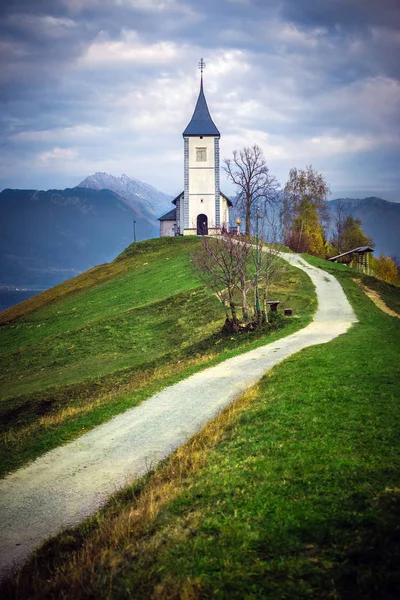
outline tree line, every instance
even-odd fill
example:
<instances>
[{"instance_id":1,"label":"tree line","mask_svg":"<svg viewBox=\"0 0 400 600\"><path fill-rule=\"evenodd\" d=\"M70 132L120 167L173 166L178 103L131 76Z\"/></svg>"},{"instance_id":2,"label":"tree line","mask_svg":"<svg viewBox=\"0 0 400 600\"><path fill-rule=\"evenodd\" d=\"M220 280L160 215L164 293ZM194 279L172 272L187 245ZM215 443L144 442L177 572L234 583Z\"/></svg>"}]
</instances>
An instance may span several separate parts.
<instances>
[{"instance_id":1,"label":"tree line","mask_svg":"<svg viewBox=\"0 0 400 600\"><path fill-rule=\"evenodd\" d=\"M333 257L363 246L374 246L373 240L364 233L360 220L345 214L345 203L338 200L334 213L329 210L328 203L330 188L324 176L310 165L303 169L291 168L288 180L282 190L275 176L271 173L262 150L258 145L233 152L233 158L224 160L224 169L229 179L236 187L237 191L234 201L235 212L244 219L245 235L250 235L254 229L254 223L259 217L269 222L279 220L280 232L280 241L295 252L311 254L325 259ZM398 281L397 264L391 257L381 256L372 260L373 269L377 276L394 283Z\"/></svg>"},{"instance_id":2,"label":"tree line","mask_svg":"<svg viewBox=\"0 0 400 600\"><path fill-rule=\"evenodd\" d=\"M296 253L306 253L323 258L333 257L362 246L373 246L373 240L363 232L360 220L345 214L345 204L339 201L332 216L328 206L329 186L324 176L310 165L303 169L291 168L288 180L282 189L275 176L271 173L262 150L258 145L234 151L232 157L223 161L223 167L228 178L235 185L236 191L233 203L239 224L243 219L244 230L242 236L224 235L212 238L203 237L200 249L193 255L192 260L205 283L216 293L226 309L226 327L236 332L240 327L240 318L237 311L240 305L242 322L252 322L254 326L259 326L268 320L267 305L270 287L282 268L281 253L285 246ZM393 283L398 283L397 265L390 257L381 256L371 262L376 276Z\"/></svg>"}]
</instances>

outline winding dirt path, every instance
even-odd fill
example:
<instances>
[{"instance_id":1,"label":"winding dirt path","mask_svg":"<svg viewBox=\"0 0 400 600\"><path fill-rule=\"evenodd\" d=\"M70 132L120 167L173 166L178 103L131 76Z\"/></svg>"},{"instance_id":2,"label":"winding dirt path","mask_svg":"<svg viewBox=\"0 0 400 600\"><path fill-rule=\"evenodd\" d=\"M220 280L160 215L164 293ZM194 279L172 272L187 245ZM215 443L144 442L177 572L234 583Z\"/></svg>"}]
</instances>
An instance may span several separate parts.
<instances>
[{"instance_id":1,"label":"winding dirt path","mask_svg":"<svg viewBox=\"0 0 400 600\"><path fill-rule=\"evenodd\" d=\"M302 330L277 341L226 361L196 374L156 394L137 407L131 409L89 432L73 442L53 450L0 481L0 578L23 562L42 541L69 526L76 525L103 505L111 494L144 473L178 447L273 367L287 357L308 346L325 343L345 332L357 319L339 283L334 277L319 269L312 267L297 255L286 254L285 259L309 275L316 287L318 306L313 322Z\"/></svg>"}]
</instances>

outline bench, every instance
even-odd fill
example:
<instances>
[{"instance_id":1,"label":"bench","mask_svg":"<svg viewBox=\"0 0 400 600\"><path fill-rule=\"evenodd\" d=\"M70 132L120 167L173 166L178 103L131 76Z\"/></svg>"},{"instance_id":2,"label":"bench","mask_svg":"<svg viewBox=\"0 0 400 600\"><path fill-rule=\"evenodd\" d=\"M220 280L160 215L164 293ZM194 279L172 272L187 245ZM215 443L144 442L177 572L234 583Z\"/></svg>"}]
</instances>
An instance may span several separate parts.
<instances>
[{"instance_id":1,"label":"bench","mask_svg":"<svg viewBox=\"0 0 400 600\"><path fill-rule=\"evenodd\" d=\"M280 305L280 301L267 301L267 303L270 307L271 312L277 312L277 308L279 303Z\"/></svg>"}]
</instances>

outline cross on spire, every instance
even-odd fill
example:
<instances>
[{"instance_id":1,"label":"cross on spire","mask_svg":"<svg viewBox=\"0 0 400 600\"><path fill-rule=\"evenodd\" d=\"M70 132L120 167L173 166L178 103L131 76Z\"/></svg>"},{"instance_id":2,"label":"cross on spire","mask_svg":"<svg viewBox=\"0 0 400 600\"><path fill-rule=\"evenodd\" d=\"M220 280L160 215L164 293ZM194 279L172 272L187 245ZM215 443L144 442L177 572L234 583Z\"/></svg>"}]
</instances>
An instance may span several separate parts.
<instances>
[{"instance_id":1,"label":"cross on spire","mask_svg":"<svg viewBox=\"0 0 400 600\"><path fill-rule=\"evenodd\" d=\"M201 72L201 76L203 75L204 67L205 69L206 65L203 59L204 58L201 58L198 64L198 68L199 68Z\"/></svg>"}]
</instances>

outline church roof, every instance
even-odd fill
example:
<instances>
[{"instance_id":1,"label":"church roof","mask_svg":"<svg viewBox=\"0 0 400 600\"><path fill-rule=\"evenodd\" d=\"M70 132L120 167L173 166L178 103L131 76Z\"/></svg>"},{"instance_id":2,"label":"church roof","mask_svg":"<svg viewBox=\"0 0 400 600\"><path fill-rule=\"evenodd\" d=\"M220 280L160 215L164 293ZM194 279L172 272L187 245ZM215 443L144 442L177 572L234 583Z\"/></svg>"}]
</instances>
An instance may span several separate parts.
<instances>
[{"instance_id":1,"label":"church roof","mask_svg":"<svg viewBox=\"0 0 400 600\"><path fill-rule=\"evenodd\" d=\"M160 221L176 221L176 208L173 209L158 219Z\"/></svg>"},{"instance_id":2,"label":"church roof","mask_svg":"<svg viewBox=\"0 0 400 600\"><path fill-rule=\"evenodd\" d=\"M172 200L172 202L175 206L176 204L178 199L179 199L184 195L184 191L183 191L177 196L176 197L176 198Z\"/></svg>"},{"instance_id":3,"label":"church roof","mask_svg":"<svg viewBox=\"0 0 400 600\"><path fill-rule=\"evenodd\" d=\"M203 81L201 77L201 82L200 91L196 106L191 120L183 133L183 137L190 136L207 136L220 137L220 133L211 118L203 90Z\"/></svg>"}]
</instances>

